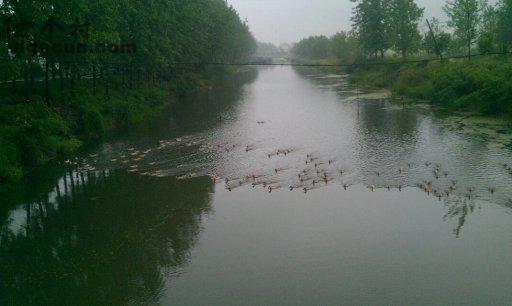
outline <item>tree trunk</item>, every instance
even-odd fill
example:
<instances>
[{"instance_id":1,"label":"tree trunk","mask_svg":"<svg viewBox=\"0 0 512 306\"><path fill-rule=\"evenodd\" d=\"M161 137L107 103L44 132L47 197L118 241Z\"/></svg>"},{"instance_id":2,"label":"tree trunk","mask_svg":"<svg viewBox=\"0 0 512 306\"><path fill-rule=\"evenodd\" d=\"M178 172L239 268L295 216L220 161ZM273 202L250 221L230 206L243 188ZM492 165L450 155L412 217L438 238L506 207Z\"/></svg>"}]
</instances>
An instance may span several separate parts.
<instances>
[{"instance_id":1,"label":"tree trunk","mask_svg":"<svg viewBox=\"0 0 512 306\"><path fill-rule=\"evenodd\" d=\"M60 103L63 104L64 96L63 98L64 90L64 81L63 68L61 64L59 62L59 71L60 89Z\"/></svg>"},{"instance_id":2,"label":"tree trunk","mask_svg":"<svg viewBox=\"0 0 512 306\"><path fill-rule=\"evenodd\" d=\"M105 94L108 98L109 96L109 80L108 67L108 65L106 69L105 67L104 79L105 77Z\"/></svg>"},{"instance_id":3,"label":"tree trunk","mask_svg":"<svg viewBox=\"0 0 512 306\"><path fill-rule=\"evenodd\" d=\"M97 66L93 65L92 75L93 81L92 79L93 83L93 96L97 95L96 94L96 67Z\"/></svg>"},{"instance_id":4,"label":"tree trunk","mask_svg":"<svg viewBox=\"0 0 512 306\"><path fill-rule=\"evenodd\" d=\"M46 56L45 61L45 102L48 106L50 101L49 94L49 61L48 56Z\"/></svg>"},{"instance_id":5,"label":"tree trunk","mask_svg":"<svg viewBox=\"0 0 512 306\"><path fill-rule=\"evenodd\" d=\"M129 88L132 89L133 87L133 70L131 66L130 65L129 72Z\"/></svg>"},{"instance_id":6,"label":"tree trunk","mask_svg":"<svg viewBox=\"0 0 512 306\"><path fill-rule=\"evenodd\" d=\"M74 97L75 97L75 84L74 79L75 77L74 72L74 68L71 68L70 71L70 86L71 96Z\"/></svg>"},{"instance_id":7,"label":"tree trunk","mask_svg":"<svg viewBox=\"0 0 512 306\"><path fill-rule=\"evenodd\" d=\"M124 67L121 72L122 76L122 88L124 89L126 84L125 82L125 78L126 70Z\"/></svg>"},{"instance_id":8,"label":"tree trunk","mask_svg":"<svg viewBox=\"0 0 512 306\"><path fill-rule=\"evenodd\" d=\"M471 38L469 37L467 42L468 52L468 60L471 60Z\"/></svg>"},{"instance_id":9,"label":"tree trunk","mask_svg":"<svg viewBox=\"0 0 512 306\"><path fill-rule=\"evenodd\" d=\"M52 58L51 64L52 76L52 80L55 84L56 78L56 74L55 63L53 59Z\"/></svg>"},{"instance_id":10,"label":"tree trunk","mask_svg":"<svg viewBox=\"0 0 512 306\"><path fill-rule=\"evenodd\" d=\"M29 79L28 66L26 66L24 70L24 77L25 95L25 100L28 101L29 91Z\"/></svg>"}]
</instances>

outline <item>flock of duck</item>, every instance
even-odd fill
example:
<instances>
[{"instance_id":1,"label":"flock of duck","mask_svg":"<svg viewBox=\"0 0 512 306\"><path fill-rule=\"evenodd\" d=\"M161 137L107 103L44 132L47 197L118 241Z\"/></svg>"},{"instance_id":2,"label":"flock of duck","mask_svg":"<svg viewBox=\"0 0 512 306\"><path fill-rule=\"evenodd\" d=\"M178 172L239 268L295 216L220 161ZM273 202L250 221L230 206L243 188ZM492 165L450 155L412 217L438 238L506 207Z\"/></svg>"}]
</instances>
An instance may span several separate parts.
<instances>
[{"instance_id":1,"label":"flock of duck","mask_svg":"<svg viewBox=\"0 0 512 306\"><path fill-rule=\"evenodd\" d=\"M252 187L261 186L267 189L269 193L275 190L287 187L291 191L300 190L306 193L312 190L327 186L338 178L344 190L348 190L352 184L344 180L344 176L349 172L336 166L337 160L335 159L323 160L311 153L305 156L303 169L295 175L296 179L291 185L286 186L282 183L273 179L273 176L285 171L293 170L292 168L286 167L275 168L271 174L250 173L242 177L226 177L224 180L226 189L232 191L237 188L247 185L251 185ZM442 178L449 178L449 172L442 169L442 165L429 162L425 162L424 167L432 172L432 180L424 180L416 184L417 187L430 195L432 194L440 200L444 197L448 197L454 193L459 188L457 180L451 180L447 187L443 189L435 187L434 180L438 181ZM375 184L371 184L366 187L372 192L379 188L384 188L388 190L395 189L401 192L406 187L399 184L392 185L388 184L376 186ZM296 150L292 149L279 149L275 151L267 154L268 158L281 155L286 156ZM418 166L412 162L396 168L396 174L404 174L407 170ZM466 195L470 200L474 195L476 188L471 186L466 189ZM496 193L496 187L489 186L487 189L490 194ZM221 174L215 173L211 177L216 181L221 179ZM244 148L246 152L253 150L253 145L248 145ZM505 164L505 168L512 176L512 167ZM384 174L380 171L375 171L373 176L380 177Z\"/></svg>"},{"instance_id":2,"label":"flock of duck","mask_svg":"<svg viewBox=\"0 0 512 306\"><path fill-rule=\"evenodd\" d=\"M110 168L114 165L140 175L158 177L174 176L178 180L186 180L207 175L215 182L224 182L226 190L231 191L246 186L263 188L270 193L280 189L286 189L290 191L300 191L305 193L331 185L337 184L345 190L362 181L354 178L354 173L343 161L336 158L322 158L319 154L302 152L294 148L282 148L273 150L269 152L254 144L242 144L228 142L218 143L206 143L203 139L191 136L165 140L161 140L156 147L143 150L132 147L122 150L116 154L93 154L81 159L65 162L71 164L75 164L78 170L84 172L98 171L102 163ZM434 196L440 200L455 194L464 196L472 200L476 195L477 189L473 186L464 186L450 176L450 172L439 163L427 162L419 164L409 162L392 169L370 171L365 174L366 181L365 186L372 192L378 189L396 190L401 191L405 188L415 186L429 195ZM285 166L273 166L264 172L251 171L242 175L230 175L218 170L209 170L206 161L200 161L195 164L188 159L198 152L221 154L226 153L233 154L261 154L260 158L264 158L269 160L278 158L277 163L286 164L289 157L293 155L293 162ZM430 177L420 180L416 183L388 179L407 176L409 171L422 172L422 177ZM478 186L481 192L484 187L489 195L494 194L498 189L494 186ZM512 166L504 163L503 168L512 176ZM169 151L175 151L174 158L170 157ZM188 148L190 152L183 154L183 150ZM386 180L395 182L392 184L386 183ZM258 124L264 124L264 121L259 121Z\"/></svg>"}]
</instances>

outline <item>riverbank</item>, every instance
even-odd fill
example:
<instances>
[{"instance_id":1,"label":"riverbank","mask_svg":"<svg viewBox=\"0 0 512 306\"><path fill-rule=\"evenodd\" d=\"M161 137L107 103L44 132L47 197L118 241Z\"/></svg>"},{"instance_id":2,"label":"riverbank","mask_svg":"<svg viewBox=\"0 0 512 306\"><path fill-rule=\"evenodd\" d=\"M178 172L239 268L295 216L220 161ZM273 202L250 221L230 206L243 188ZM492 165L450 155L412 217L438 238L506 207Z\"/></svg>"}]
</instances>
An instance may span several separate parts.
<instances>
[{"instance_id":1,"label":"riverbank","mask_svg":"<svg viewBox=\"0 0 512 306\"><path fill-rule=\"evenodd\" d=\"M350 83L390 89L392 93L406 98L426 100L433 104L441 106L450 111L469 111L479 115L504 117L510 119L512 115L512 64L512 60L501 58L487 58L480 59L449 61L439 61L399 65L391 65L354 68L349 77Z\"/></svg>"},{"instance_id":2,"label":"riverbank","mask_svg":"<svg viewBox=\"0 0 512 306\"><path fill-rule=\"evenodd\" d=\"M42 96L32 95L29 102L15 102L0 105L0 183L16 182L30 174L33 170L56 160L65 160L88 145L100 142L117 132L121 132L133 127L140 128L149 123L157 116L170 107L178 97L198 89L207 90L211 88L218 74L206 72L204 73L187 73L166 80L142 82L130 89L125 86L110 86L108 94L101 92L93 95L87 83L77 86L74 98L66 97L64 103L45 104ZM234 74L234 71L223 71L222 73Z\"/></svg>"}]
</instances>

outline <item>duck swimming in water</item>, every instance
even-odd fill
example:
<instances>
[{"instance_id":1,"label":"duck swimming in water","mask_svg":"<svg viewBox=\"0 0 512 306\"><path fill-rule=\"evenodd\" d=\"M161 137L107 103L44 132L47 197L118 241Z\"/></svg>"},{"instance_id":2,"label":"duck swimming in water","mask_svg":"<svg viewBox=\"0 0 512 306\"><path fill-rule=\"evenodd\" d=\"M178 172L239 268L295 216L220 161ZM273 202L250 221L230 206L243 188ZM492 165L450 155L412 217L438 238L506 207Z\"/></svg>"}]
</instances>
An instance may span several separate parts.
<instances>
[{"instance_id":1,"label":"duck swimming in water","mask_svg":"<svg viewBox=\"0 0 512 306\"><path fill-rule=\"evenodd\" d=\"M196 176L196 174L192 172L190 172L181 176L176 177L176 179L181 180L191 179L192 178Z\"/></svg>"},{"instance_id":2,"label":"duck swimming in water","mask_svg":"<svg viewBox=\"0 0 512 306\"><path fill-rule=\"evenodd\" d=\"M269 194L270 193L274 190L282 188L282 186L280 185L271 186L273 185L269 186L268 187Z\"/></svg>"},{"instance_id":3,"label":"duck swimming in water","mask_svg":"<svg viewBox=\"0 0 512 306\"><path fill-rule=\"evenodd\" d=\"M253 145L246 145L245 149L246 153L250 151L254 150L254 149Z\"/></svg>"},{"instance_id":4,"label":"duck swimming in water","mask_svg":"<svg viewBox=\"0 0 512 306\"><path fill-rule=\"evenodd\" d=\"M291 191L296 190L294 189L298 189L303 187L305 186L301 183L302 184L295 184L290 186L289 189Z\"/></svg>"},{"instance_id":5,"label":"duck swimming in water","mask_svg":"<svg viewBox=\"0 0 512 306\"><path fill-rule=\"evenodd\" d=\"M308 164L312 163L317 160L319 159L317 158L311 157L306 160L306 164Z\"/></svg>"},{"instance_id":6,"label":"duck swimming in water","mask_svg":"<svg viewBox=\"0 0 512 306\"><path fill-rule=\"evenodd\" d=\"M305 194L309 191L316 189L318 187L310 186L309 187L305 187L304 186L303 191Z\"/></svg>"},{"instance_id":7,"label":"duck swimming in water","mask_svg":"<svg viewBox=\"0 0 512 306\"><path fill-rule=\"evenodd\" d=\"M228 183L233 181L240 180L240 178L226 177L225 179L225 183L228 184Z\"/></svg>"},{"instance_id":8,"label":"duck swimming in water","mask_svg":"<svg viewBox=\"0 0 512 306\"><path fill-rule=\"evenodd\" d=\"M289 168L283 167L279 167L281 168L275 168L274 170L275 174L276 174L283 171L287 170Z\"/></svg>"},{"instance_id":9,"label":"duck swimming in water","mask_svg":"<svg viewBox=\"0 0 512 306\"><path fill-rule=\"evenodd\" d=\"M210 175L210 176L214 183L215 183L220 180L221 180L221 175L219 173L215 172L214 173Z\"/></svg>"},{"instance_id":10,"label":"duck swimming in water","mask_svg":"<svg viewBox=\"0 0 512 306\"><path fill-rule=\"evenodd\" d=\"M263 183L263 187L266 188L271 185L278 183L274 181L266 181L264 182Z\"/></svg>"}]
</instances>

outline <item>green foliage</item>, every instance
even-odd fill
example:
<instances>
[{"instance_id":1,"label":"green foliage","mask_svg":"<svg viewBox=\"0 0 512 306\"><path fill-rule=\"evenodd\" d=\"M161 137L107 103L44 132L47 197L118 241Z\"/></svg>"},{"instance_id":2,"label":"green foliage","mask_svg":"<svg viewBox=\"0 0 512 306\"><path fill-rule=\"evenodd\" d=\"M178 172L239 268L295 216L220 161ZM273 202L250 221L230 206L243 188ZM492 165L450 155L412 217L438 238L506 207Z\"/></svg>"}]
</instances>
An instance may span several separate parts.
<instances>
[{"instance_id":1,"label":"green foliage","mask_svg":"<svg viewBox=\"0 0 512 306\"><path fill-rule=\"evenodd\" d=\"M336 60L343 63L349 63L354 61L357 57L359 53L356 38L353 36L344 32L339 32L330 37L322 36L314 36L306 38L297 43L292 47L291 52L295 57L301 59L316 60L329 59Z\"/></svg>"},{"instance_id":2,"label":"green foliage","mask_svg":"<svg viewBox=\"0 0 512 306\"><path fill-rule=\"evenodd\" d=\"M512 0L501 0L498 5L497 14L498 18L497 25L497 39L502 46L510 48L512 45Z\"/></svg>"},{"instance_id":3,"label":"green foliage","mask_svg":"<svg viewBox=\"0 0 512 306\"><path fill-rule=\"evenodd\" d=\"M426 25L423 37L419 34L419 23L423 15L424 9L419 7L415 0L351 0L355 5L352 16L353 26L349 34L341 32L330 38L323 36L317 36L306 38L297 43L292 51L296 57L315 60L335 59L344 63L371 58L384 60L393 51L405 58L406 56L441 55L459 56L464 53L470 57L472 50L477 46L480 53L484 54L505 51L512 46L512 0L500 0L495 4L491 5L487 0L447 0L443 8L448 18L448 26L452 31L445 30L438 19L434 18L429 21L432 31Z\"/></svg>"},{"instance_id":4,"label":"green foliage","mask_svg":"<svg viewBox=\"0 0 512 306\"><path fill-rule=\"evenodd\" d=\"M81 144L71 133L67 121L54 109L47 106L43 103L39 101L31 104L23 104L2 106L0 118L0 144L0 180L15 179L21 177L22 165L30 167L40 165L52 158L70 153L77 149Z\"/></svg>"},{"instance_id":5,"label":"green foliage","mask_svg":"<svg viewBox=\"0 0 512 306\"><path fill-rule=\"evenodd\" d=\"M115 67L124 69L134 67L154 72L167 72L180 62L213 62L217 61L236 62L246 60L256 49L256 43L246 23L241 20L237 12L223 0L206 0L140 1L132 0L110 1L93 1L77 0L73 1L53 0L20 1L14 0L0 1L0 28L0 54L1 80L9 80L15 77L21 77L28 70L38 69L41 76L41 65L48 57L54 66L77 75L89 71L93 65L101 69ZM77 52L73 53L55 52L52 48L33 54L29 52L15 53L11 59L7 54L20 44L28 45L41 43L50 44L75 45L82 42L91 48L99 44L112 44L135 43L137 53L113 53ZM68 25L64 31L55 29L53 37L41 31L50 17L55 19L58 25ZM81 24L86 22L90 24L88 35L69 35L69 26L77 23ZM8 30L4 25L13 26Z\"/></svg>"},{"instance_id":6,"label":"green foliage","mask_svg":"<svg viewBox=\"0 0 512 306\"><path fill-rule=\"evenodd\" d=\"M418 7L414 0L391 0L389 6L389 17L391 40L393 49L401 53L402 57L406 57L408 53L415 51L419 48L419 43L421 39L418 28L419 21L423 14L424 9Z\"/></svg>"},{"instance_id":7,"label":"green foliage","mask_svg":"<svg viewBox=\"0 0 512 306\"><path fill-rule=\"evenodd\" d=\"M170 92L181 95L195 88L203 68L200 64L177 68L175 63L240 62L247 60L256 49L256 43L246 23L241 20L237 12L223 0L164 0L148 1L126 0L115 1L55 0L0 0L0 81L23 79L9 86L0 85L0 181L18 179L29 169L56 158L64 158L79 148L83 143L100 140L113 129L129 127L143 123L158 113L164 105ZM73 45L81 43L93 48L98 45L132 43L136 45L136 53L86 52L56 52L51 48L34 52L15 52L18 45L50 44ZM89 22L88 34L69 35L69 26ZM54 29L52 36L42 30L50 17L61 26L67 25L64 30ZM43 78L47 75L58 74L48 79L49 103L43 102L45 94ZM90 77L82 77L94 70L103 72L94 84ZM103 88L108 81L109 93L104 90L98 95L99 87Z\"/></svg>"},{"instance_id":8,"label":"green foliage","mask_svg":"<svg viewBox=\"0 0 512 306\"><path fill-rule=\"evenodd\" d=\"M454 110L467 110L487 115L495 115L512 117L512 60L504 60L496 58L467 61L447 62L434 62L427 64L413 64L403 65L399 69L383 68L367 70L359 69L349 78L353 82L368 84L375 86L391 88L394 94L416 99L423 99L428 100L435 104Z\"/></svg>"},{"instance_id":9,"label":"green foliage","mask_svg":"<svg viewBox=\"0 0 512 306\"><path fill-rule=\"evenodd\" d=\"M493 34L489 32L482 34L479 38L477 43L479 52L482 54L486 54L495 52L494 41Z\"/></svg>"},{"instance_id":10,"label":"green foliage","mask_svg":"<svg viewBox=\"0 0 512 306\"><path fill-rule=\"evenodd\" d=\"M13 143L11 138L13 133L9 131L9 127L2 127L0 130L0 182L7 180L17 180L21 178L22 174L22 170L20 164L20 155L19 148Z\"/></svg>"},{"instance_id":11,"label":"green foliage","mask_svg":"<svg viewBox=\"0 0 512 306\"><path fill-rule=\"evenodd\" d=\"M449 19L448 25L454 29L454 34L460 39L466 43L468 55L470 58L471 52L471 48L477 36L477 31L479 23L481 19L481 6L477 0L453 0L447 2L443 8Z\"/></svg>"},{"instance_id":12,"label":"green foliage","mask_svg":"<svg viewBox=\"0 0 512 306\"><path fill-rule=\"evenodd\" d=\"M304 39L294 45L292 49L292 53L300 57L311 59L324 59L330 57L330 41L328 37L321 35L323 36L312 36Z\"/></svg>"},{"instance_id":13,"label":"green foliage","mask_svg":"<svg viewBox=\"0 0 512 306\"><path fill-rule=\"evenodd\" d=\"M427 24L427 31L424 35L422 45L427 54L434 54L438 55L438 51L442 56L448 51L450 46L452 43L452 38L451 34L447 33L444 29L440 22L437 18L433 18L429 21L430 27L429 29Z\"/></svg>"},{"instance_id":14,"label":"green foliage","mask_svg":"<svg viewBox=\"0 0 512 306\"><path fill-rule=\"evenodd\" d=\"M352 18L353 24L353 29L357 36L361 47L365 55L377 57L379 53L384 58L384 52L389 48L390 44L389 34L390 30L389 25L389 2L381 0L351 0L352 2L356 2L356 4Z\"/></svg>"}]
</instances>

